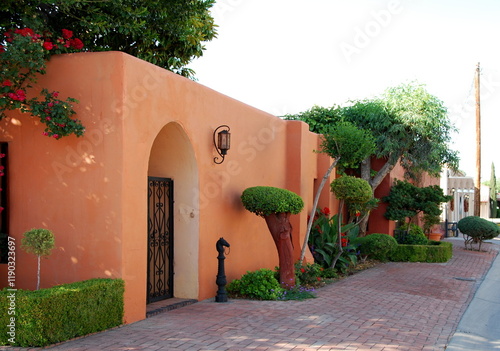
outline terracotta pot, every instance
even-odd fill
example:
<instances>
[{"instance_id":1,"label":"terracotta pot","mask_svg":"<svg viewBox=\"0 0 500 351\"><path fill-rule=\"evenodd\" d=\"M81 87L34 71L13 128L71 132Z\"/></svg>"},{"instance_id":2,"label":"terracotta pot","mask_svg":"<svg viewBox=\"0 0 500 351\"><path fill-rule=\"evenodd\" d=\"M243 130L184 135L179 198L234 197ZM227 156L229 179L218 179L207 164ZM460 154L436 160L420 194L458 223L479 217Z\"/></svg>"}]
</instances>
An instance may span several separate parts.
<instances>
[{"instance_id":1,"label":"terracotta pot","mask_svg":"<svg viewBox=\"0 0 500 351\"><path fill-rule=\"evenodd\" d=\"M435 233L429 233L428 237L430 241L431 240L436 241L440 241L441 239L442 234L441 233L437 233L433 232Z\"/></svg>"}]
</instances>

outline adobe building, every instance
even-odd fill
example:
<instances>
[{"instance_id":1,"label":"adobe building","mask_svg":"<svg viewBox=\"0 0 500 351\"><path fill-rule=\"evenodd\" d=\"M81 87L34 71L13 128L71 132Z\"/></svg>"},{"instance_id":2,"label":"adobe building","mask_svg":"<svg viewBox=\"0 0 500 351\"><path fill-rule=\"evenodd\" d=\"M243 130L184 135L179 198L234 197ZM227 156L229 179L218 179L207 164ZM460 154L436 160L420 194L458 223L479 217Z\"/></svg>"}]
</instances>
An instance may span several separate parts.
<instances>
[{"instance_id":1,"label":"adobe building","mask_svg":"<svg viewBox=\"0 0 500 351\"><path fill-rule=\"evenodd\" d=\"M80 102L73 107L87 130L83 137L68 136L58 140L42 135L45 127L36 118L10 110L0 123L0 145L7 154L5 193L8 197L2 222L5 231L16 240L16 289L34 289L36 284L36 258L19 249L23 233L33 228L47 228L55 233L56 247L49 259L41 261L41 288L93 278L122 278L125 282L125 324L146 318L146 303L172 297L201 300L214 297L216 293L217 258L216 241L223 236L231 245L225 264L227 281L238 278L247 271L265 267L273 269L278 263L277 250L264 220L245 210L240 201L241 192L248 187L263 185L289 189L302 197L306 206L300 214L292 216L294 250L298 260L315 191L332 160L326 155L317 153L319 136L309 131L305 123L298 121L284 121L154 65L120 52L102 52L59 55L52 58L35 91L42 87L60 92L60 96L76 98ZM220 131L230 129L230 147L222 163L214 142ZM335 209L336 201L325 186L319 205ZM1 287L6 286L7 266L0 265Z\"/></svg>"}]
</instances>

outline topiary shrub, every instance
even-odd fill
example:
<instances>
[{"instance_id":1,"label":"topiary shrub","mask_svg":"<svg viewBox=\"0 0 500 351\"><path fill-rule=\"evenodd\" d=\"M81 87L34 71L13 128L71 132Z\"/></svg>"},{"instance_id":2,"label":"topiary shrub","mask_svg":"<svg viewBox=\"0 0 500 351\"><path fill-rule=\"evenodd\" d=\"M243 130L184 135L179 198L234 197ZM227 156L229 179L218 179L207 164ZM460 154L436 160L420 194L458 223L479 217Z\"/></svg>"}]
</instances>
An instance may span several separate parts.
<instances>
[{"instance_id":1,"label":"topiary shrub","mask_svg":"<svg viewBox=\"0 0 500 351\"><path fill-rule=\"evenodd\" d=\"M338 199L342 199L349 203L365 203L370 200L373 196L373 191L371 187L367 181L363 179L351 176L343 176L336 179L330 184L331 190L335 195Z\"/></svg>"},{"instance_id":2,"label":"topiary shrub","mask_svg":"<svg viewBox=\"0 0 500 351\"><path fill-rule=\"evenodd\" d=\"M429 241L425 235L422 228L421 228L415 224L411 223L409 224L407 223L400 227L396 234L395 238L398 244L407 245L427 245Z\"/></svg>"},{"instance_id":3,"label":"topiary shrub","mask_svg":"<svg viewBox=\"0 0 500 351\"><path fill-rule=\"evenodd\" d=\"M242 194L241 199L245 209L259 216L264 217L271 214L278 213L289 213L296 214L300 212L304 205L303 201L300 196L286 189L266 186L256 186L244 190Z\"/></svg>"},{"instance_id":4,"label":"topiary shrub","mask_svg":"<svg viewBox=\"0 0 500 351\"><path fill-rule=\"evenodd\" d=\"M291 214L296 214L300 212L304 205L303 200L296 194L288 190L284 189L266 186L258 186L245 189L241 195L241 199L244 207L249 211L264 218L275 243L278 252L280 272L280 283L283 288L289 288L295 286L295 278L293 257L292 234L292 228L289 218Z\"/></svg>"},{"instance_id":5,"label":"topiary shrub","mask_svg":"<svg viewBox=\"0 0 500 351\"><path fill-rule=\"evenodd\" d=\"M359 244L359 248L360 254L374 260L385 261L389 260L391 253L395 250L398 245L397 241L391 236L387 234L374 233L357 239L355 243Z\"/></svg>"},{"instance_id":6,"label":"topiary shrub","mask_svg":"<svg viewBox=\"0 0 500 351\"><path fill-rule=\"evenodd\" d=\"M36 290L39 290L40 286L40 275L41 257L46 257L50 255L52 250L55 246L55 239L54 235L50 230L43 228L36 229L34 228L23 234L21 249L25 250L28 253L32 253L37 256L37 281Z\"/></svg>"},{"instance_id":7,"label":"topiary shrub","mask_svg":"<svg viewBox=\"0 0 500 351\"><path fill-rule=\"evenodd\" d=\"M239 279L233 280L226 288L231 297L241 297L262 300L276 300L282 295L283 291L273 271L269 269L262 269L252 272L248 271Z\"/></svg>"},{"instance_id":8,"label":"topiary shrub","mask_svg":"<svg viewBox=\"0 0 500 351\"><path fill-rule=\"evenodd\" d=\"M461 219L457 224L458 229L464 234L465 248L469 246L472 251L472 243L479 243L478 250L481 250L481 245L484 240L488 240L497 237L500 233L500 227L496 224L483 218L476 216L469 216ZM466 234L469 238L465 238Z\"/></svg>"}]
</instances>

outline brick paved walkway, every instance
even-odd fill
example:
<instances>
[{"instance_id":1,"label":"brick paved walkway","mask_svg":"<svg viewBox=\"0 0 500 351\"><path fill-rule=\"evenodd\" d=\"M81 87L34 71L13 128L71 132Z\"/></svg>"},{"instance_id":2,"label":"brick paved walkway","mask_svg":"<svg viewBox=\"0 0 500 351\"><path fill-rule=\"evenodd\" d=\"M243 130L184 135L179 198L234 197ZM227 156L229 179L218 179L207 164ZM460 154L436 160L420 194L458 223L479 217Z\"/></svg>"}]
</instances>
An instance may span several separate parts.
<instances>
[{"instance_id":1,"label":"brick paved walkway","mask_svg":"<svg viewBox=\"0 0 500 351\"><path fill-rule=\"evenodd\" d=\"M227 303L204 301L172 311L166 312L133 324L63 343L49 348L55 350L288 350L406 350L444 350L447 343L478 286L490 267L500 247L492 244L485 245L486 252L463 251L463 240L453 239L454 257L446 264L414 263L391 263L381 264L318 290L318 298L301 301L278 302L274 301L231 300Z\"/></svg>"}]
</instances>

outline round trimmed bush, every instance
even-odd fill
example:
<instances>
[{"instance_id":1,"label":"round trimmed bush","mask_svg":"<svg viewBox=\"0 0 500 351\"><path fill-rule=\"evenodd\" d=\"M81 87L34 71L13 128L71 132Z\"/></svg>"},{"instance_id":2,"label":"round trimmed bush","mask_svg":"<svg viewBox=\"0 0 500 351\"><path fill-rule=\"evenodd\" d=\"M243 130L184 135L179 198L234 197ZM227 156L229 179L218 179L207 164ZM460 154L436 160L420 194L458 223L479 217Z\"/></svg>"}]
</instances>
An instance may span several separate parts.
<instances>
[{"instance_id":1,"label":"round trimmed bush","mask_svg":"<svg viewBox=\"0 0 500 351\"><path fill-rule=\"evenodd\" d=\"M496 237L500 234L500 227L496 224L483 218L475 216L469 216L461 219L457 224L458 229L463 233L473 238L476 238L480 240L487 240L492 239Z\"/></svg>"},{"instance_id":2,"label":"round trimmed bush","mask_svg":"<svg viewBox=\"0 0 500 351\"><path fill-rule=\"evenodd\" d=\"M382 261L387 261L389 258L391 253L395 250L398 245L395 239L391 235L379 233L375 233L356 239L356 243L360 244L359 248L360 254L367 256L372 259Z\"/></svg>"},{"instance_id":3,"label":"round trimmed bush","mask_svg":"<svg viewBox=\"0 0 500 351\"><path fill-rule=\"evenodd\" d=\"M257 186L245 189L241 195L241 199L245 209L259 216L266 216L275 213L287 213L298 214L302 209L304 205L302 198L293 192L285 189L267 186Z\"/></svg>"},{"instance_id":4,"label":"round trimmed bush","mask_svg":"<svg viewBox=\"0 0 500 351\"><path fill-rule=\"evenodd\" d=\"M370 200L373 196L373 191L371 187L367 181L363 179L352 176L343 176L336 179L330 184L331 190L335 195L338 199L342 199L348 202L355 203L364 203Z\"/></svg>"}]
</instances>

